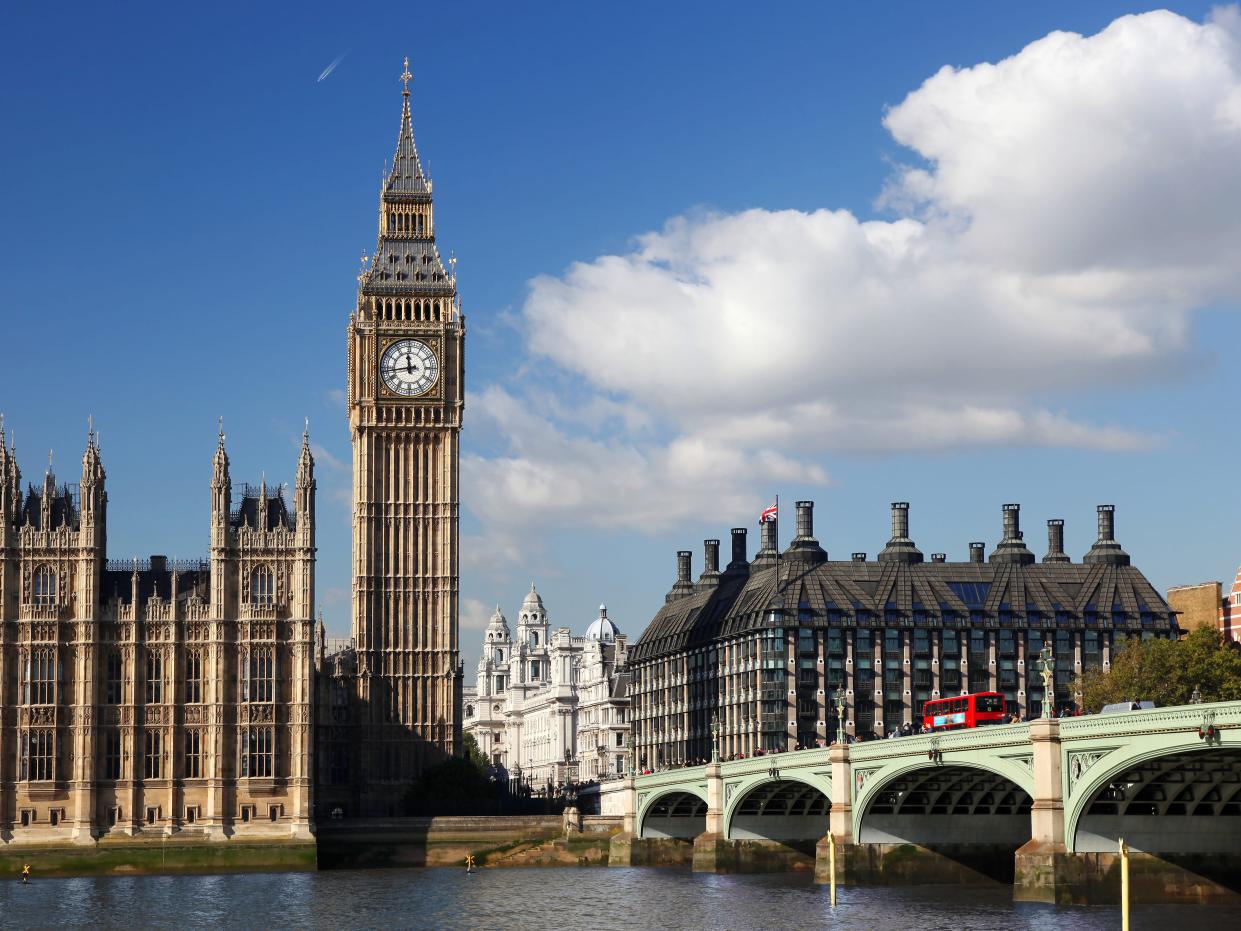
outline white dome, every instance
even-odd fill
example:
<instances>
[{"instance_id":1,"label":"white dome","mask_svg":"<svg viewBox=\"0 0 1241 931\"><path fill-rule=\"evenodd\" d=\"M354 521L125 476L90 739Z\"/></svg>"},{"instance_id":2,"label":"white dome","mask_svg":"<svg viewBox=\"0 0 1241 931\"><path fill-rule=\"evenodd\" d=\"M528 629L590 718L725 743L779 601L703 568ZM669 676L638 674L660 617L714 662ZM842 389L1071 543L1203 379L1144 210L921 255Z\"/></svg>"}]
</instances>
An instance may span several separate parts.
<instances>
[{"instance_id":1,"label":"white dome","mask_svg":"<svg viewBox=\"0 0 1241 931\"><path fill-rule=\"evenodd\" d=\"M498 604L494 613L490 618L486 634L486 641L491 642L495 641L504 642L510 640L510 634L506 619L502 613Z\"/></svg>"},{"instance_id":2,"label":"white dome","mask_svg":"<svg viewBox=\"0 0 1241 931\"><path fill-rule=\"evenodd\" d=\"M541 597L536 590L533 581L531 584L530 591L526 596L522 605L522 610L541 610L544 606Z\"/></svg>"},{"instance_id":3,"label":"white dome","mask_svg":"<svg viewBox=\"0 0 1241 931\"><path fill-rule=\"evenodd\" d=\"M599 617L592 622L588 628L586 635L586 639L604 642L613 642L620 633L619 629L607 615L606 605L599 605Z\"/></svg>"}]
</instances>

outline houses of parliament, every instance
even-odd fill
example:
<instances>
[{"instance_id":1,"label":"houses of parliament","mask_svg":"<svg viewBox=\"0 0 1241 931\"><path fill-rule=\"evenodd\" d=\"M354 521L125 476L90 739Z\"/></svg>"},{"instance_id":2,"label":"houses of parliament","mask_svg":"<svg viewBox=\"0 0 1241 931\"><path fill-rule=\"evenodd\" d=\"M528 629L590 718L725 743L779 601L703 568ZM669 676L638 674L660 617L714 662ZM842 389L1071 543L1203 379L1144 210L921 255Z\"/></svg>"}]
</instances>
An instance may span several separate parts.
<instances>
[{"instance_id":1,"label":"houses of parliament","mask_svg":"<svg viewBox=\"0 0 1241 931\"><path fill-rule=\"evenodd\" d=\"M79 475L58 476L50 465L39 480L24 480L13 444L0 425L0 846L59 842L92 843L112 835L171 835L208 838L310 838L317 818L397 814L404 794L422 770L456 752L460 741L462 677L458 655L458 443L462 417L464 326L454 280L436 247L432 189L414 145L407 61L396 153L380 197L378 248L360 278L356 306L348 320L346 364L349 425L353 451L353 571L352 638L330 643L315 616L315 462L304 433L290 498L281 486L234 483L222 427L212 453L205 532L207 556L195 561L109 559L107 475L97 436L88 431Z\"/></svg>"}]
</instances>

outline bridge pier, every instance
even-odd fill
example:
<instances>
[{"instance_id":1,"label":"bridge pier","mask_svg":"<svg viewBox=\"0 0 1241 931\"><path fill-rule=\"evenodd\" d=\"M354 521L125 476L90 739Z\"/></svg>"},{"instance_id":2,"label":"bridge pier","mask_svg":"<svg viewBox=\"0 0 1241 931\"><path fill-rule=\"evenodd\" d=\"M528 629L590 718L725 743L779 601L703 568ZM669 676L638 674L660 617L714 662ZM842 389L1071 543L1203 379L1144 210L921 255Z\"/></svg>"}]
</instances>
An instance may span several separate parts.
<instances>
[{"instance_id":1,"label":"bridge pier","mask_svg":"<svg viewBox=\"0 0 1241 931\"><path fill-rule=\"evenodd\" d=\"M1031 839L1016 852L1014 860L1014 898L1019 901L1056 902L1072 900L1063 898L1072 886L1081 884L1076 856L1067 852L1065 837L1062 760L1059 720L1051 718L1041 718L1031 723L1029 731L1033 754L1034 793L1031 808Z\"/></svg>"}]
</instances>

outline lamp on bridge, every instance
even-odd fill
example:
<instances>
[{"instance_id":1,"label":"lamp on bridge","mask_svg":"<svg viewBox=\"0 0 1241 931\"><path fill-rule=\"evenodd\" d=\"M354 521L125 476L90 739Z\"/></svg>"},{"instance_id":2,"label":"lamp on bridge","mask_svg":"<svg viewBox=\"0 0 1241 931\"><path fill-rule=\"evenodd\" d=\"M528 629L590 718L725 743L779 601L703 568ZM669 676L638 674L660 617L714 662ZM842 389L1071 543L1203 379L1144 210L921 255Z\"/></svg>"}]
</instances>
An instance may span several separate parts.
<instances>
[{"instance_id":1,"label":"lamp on bridge","mask_svg":"<svg viewBox=\"0 0 1241 931\"><path fill-rule=\"evenodd\" d=\"M836 700L836 707L838 720L837 743L845 744L845 725L846 703L844 688L837 689Z\"/></svg>"},{"instance_id":2,"label":"lamp on bridge","mask_svg":"<svg viewBox=\"0 0 1241 931\"><path fill-rule=\"evenodd\" d=\"M713 714L710 727L712 739L712 763L716 763L720 762L719 745L720 724L717 715Z\"/></svg>"},{"instance_id":3,"label":"lamp on bridge","mask_svg":"<svg viewBox=\"0 0 1241 931\"><path fill-rule=\"evenodd\" d=\"M1044 695L1041 718L1054 718L1054 703L1055 699L1054 684L1054 659L1051 644L1045 641L1040 654L1040 664L1041 674L1044 690Z\"/></svg>"}]
</instances>

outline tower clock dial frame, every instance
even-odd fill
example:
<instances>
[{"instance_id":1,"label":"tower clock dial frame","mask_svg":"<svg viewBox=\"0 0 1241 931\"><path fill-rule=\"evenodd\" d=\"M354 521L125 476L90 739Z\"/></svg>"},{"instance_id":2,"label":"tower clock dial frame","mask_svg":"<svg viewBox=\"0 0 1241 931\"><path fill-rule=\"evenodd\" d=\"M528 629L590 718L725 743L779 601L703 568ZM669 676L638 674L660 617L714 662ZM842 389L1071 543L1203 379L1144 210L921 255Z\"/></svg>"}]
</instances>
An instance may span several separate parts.
<instances>
[{"instance_id":1,"label":"tower clock dial frame","mask_svg":"<svg viewBox=\"0 0 1241 931\"><path fill-rule=\"evenodd\" d=\"M383 340L377 366L380 398L405 401L424 400L439 400L442 396L443 369L441 340L420 333L418 336L398 336Z\"/></svg>"}]
</instances>

